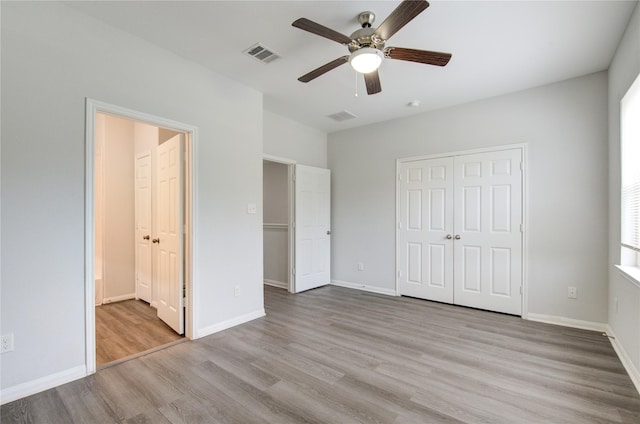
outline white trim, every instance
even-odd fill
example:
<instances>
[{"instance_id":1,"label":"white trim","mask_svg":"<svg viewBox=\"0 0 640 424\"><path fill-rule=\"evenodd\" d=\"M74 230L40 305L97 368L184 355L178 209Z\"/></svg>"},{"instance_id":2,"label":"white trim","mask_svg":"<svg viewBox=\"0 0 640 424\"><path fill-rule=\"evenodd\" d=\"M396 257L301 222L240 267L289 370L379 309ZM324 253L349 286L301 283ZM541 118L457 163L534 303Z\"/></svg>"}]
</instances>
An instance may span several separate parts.
<instances>
[{"instance_id":1,"label":"white trim","mask_svg":"<svg viewBox=\"0 0 640 424\"><path fill-rule=\"evenodd\" d=\"M86 370L86 375L92 374L96 372L95 307L94 251L94 174L95 140L95 116L98 112L139 121L185 133L187 138L185 156L187 163L186 189L187 195L185 210L189 240L185 247L186 325L185 334L187 338L193 339L197 338L193 331L197 328L196 297L198 279L195 258L197 258L198 211L197 198L194 194L198 192L197 164L198 128L194 126L95 100L90 98L86 98L85 129L85 244L84 248L85 256L85 336L86 346L85 350Z\"/></svg>"},{"instance_id":2,"label":"white trim","mask_svg":"<svg viewBox=\"0 0 640 424\"><path fill-rule=\"evenodd\" d=\"M615 336L615 335L610 325L607 325L607 332L610 336L609 339L615 351L639 394L640 394L640 373L622 345Z\"/></svg>"},{"instance_id":3,"label":"white trim","mask_svg":"<svg viewBox=\"0 0 640 424\"><path fill-rule=\"evenodd\" d=\"M288 284L285 282L278 281L269 279L264 279L263 281L265 285L286 289L288 289Z\"/></svg>"},{"instance_id":4,"label":"white trim","mask_svg":"<svg viewBox=\"0 0 640 424\"><path fill-rule=\"evenodd\" d=\"M523 229L521 242L522 252L522 271L521 280L522 284L521 303L521 317L527 319L529 314L528 311L528 246L529 242L528 231L529 226L528 217L529 192L528 187L528 143L515 143L517 144L503 145L460 151L428 155L400 158L396 160L396 165L394 178L396 183L396 197L395 201L396 207L394 227L395 227L395 289L396 295L400 295L399 279L398 274L400 267L399 261L398 240L398 223L400 219L400 181L398 177L402 163L410 162L428 159L433 159L499 151L503 150L520 149L523 169L522 170L522 219Z\"/></svg>"},{"instance_id":5,"label":"white trim","mask_svg":"<svg viewBox=\"0 0 640 424\"><path fill-rule=\"evenodd\" d=\"M263 154L263 160L289 165L296 164L296 161L291 159L275 156L268 154Z\"/></svg>"},{"instance_id":6,"label":"white trim","mask_svg":"<svg viewBox=\"0 0 640 424\"><path fill-rule=\"evenodd\" d=\"M609 329L608 324L580 320L557 316L533 313L529 313L526 319L532 321L545 323L580 329L588 330L607 333L608 334Z\"/></svg>"},{"instance_id":7,"label":"white trim","mask_svg":"<svg viewBox=\"0 0 640 424\"><path fill-rule=\"evenodd\" d=\"M630 283L634 285L638 288L640 288L640 269L636 267L627 266L619 265L614 265L619 271L621 275L625 277Z\"/></svg>"},{"instance_id":8,"label":"white trim","mask_svg":"<svg viewBox=\"0 0 640 424\"><path fill-rule=\"evenodd\" d=\"M362 284L349 282L338 280L331 280L331 285L364 291L369 292L385 295L392 296L397 296L397 292L392 289L383 288L375 286L366 285Z\"/></svg>"},{"instance_id":9,"label":"white trim","mask_svg":"<svg viewBox=\"0 0 640 424\"><path fill-rule=\"evenodd\" d=\"M259 310L246 314L209 326L203 328L198 330L196 334L196 338L201 338L227 329L265 316L266 314L264 309L259 309Z\"/></svg>"},{"instance_id":10,"label":"white trim","mask_svg":"<svg viewBox=\"0 0 640 424\"><path fill-rule=\"evenodd\" d=\"M504 150L509 150L517 148L525 149L528 143L517 143L515 144L492 146L481 148L465 150L461 151L447 152L425 155L406 157L397 159L397 162L409 162L440 158L474 154L492 152Z\"/></svg>"},{"instance_id":11,"label":"white trim","mask_svg":"<svg viewBox=\"0 0 640 424\"><path fill-rule=\"evenodd\" d=\"M106 304L116 302L133 299L137 298L136 297L136 293L131 293L123 295L106 298L103 299L102 304Z\"/></svg>"},{"instance_id":12,"label":"white trim","mask_svg":"<svg viewBox=\"0 0 640 424\"><path fill-rule=\"evenodd\" d=\"M47 390L72 381L85 377L88 373L84 365L82 365L59 372L43 377L0 390L0 403L1 405Z\"/></svg>"}]
</instances>

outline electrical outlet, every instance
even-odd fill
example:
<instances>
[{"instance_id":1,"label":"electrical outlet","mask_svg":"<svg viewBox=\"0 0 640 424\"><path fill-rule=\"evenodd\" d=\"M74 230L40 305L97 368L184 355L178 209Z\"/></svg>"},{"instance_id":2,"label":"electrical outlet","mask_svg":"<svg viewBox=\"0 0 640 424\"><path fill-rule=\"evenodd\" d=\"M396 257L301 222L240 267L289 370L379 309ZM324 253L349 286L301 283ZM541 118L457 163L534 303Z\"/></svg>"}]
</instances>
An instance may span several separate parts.
<instances>
[{"instance_id":1,"label":"electrical outlet","mask_svg":"<svg viewBox=\"0 0 640 424\"><path fill-rule=\"evenodd\" d=\"M0 353L8 352L14 350L14 342L13 333L9 333L11 334L2 335L0 339Z\"/></svg>"},{"instance_id":2,"label":"electrical outlet","mask_svg":"<svg viewBox=\"0 0 640 424\"><path fill-rule=\"evenodd\" d=\"M577 298L577 288L575 287L570 286L569 288L568 286L568 298L575 299Z\"/></svg>"},{"instance_id":3,"label":"electrical outlet","mask_svg":"<svg viewBox=\"0 0 640 424\"><path fill-rule=\"evenodd\" d=\"M363 271L364 269L364 264L362 262L358 262L357 265L358 272L359 271Z\"/></svg>"},{"instance_id":4,"label":"electrical outlet","mask_svg":"<svg viewBox=\"0 0 640 424\"><path fill-rule=\"evenodd\" d=\"M236 285L234 289L234 295L235 297L239 297L241 293L241 290L240 285Z\"/></svg>"}]
</instances>

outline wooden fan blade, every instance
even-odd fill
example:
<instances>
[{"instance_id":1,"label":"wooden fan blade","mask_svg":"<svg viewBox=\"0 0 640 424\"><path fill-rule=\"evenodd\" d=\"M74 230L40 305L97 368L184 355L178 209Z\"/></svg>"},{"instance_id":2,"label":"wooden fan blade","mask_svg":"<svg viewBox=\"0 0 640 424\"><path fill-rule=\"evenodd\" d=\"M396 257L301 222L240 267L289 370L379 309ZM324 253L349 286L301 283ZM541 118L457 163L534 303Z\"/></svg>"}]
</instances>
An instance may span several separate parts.
<instances>
[{"instance_id":1,"label":"wooden fan blade","mask_svg":"<svg viewBox=\"0 0 640 424\"><path fill-rule=\"evenodd\" d=\"M342 44L347 45L352 41L349 37L336 31L324 26L305 18L300 18L293 22L292 25L293 26L303 30L323 37Z\"/></svg>"},{"instance_id":2,"label":"wooden fan blade","mask_svg":"<svg viewBox=\"0 0 640 424\"><path fill-rule=\"evenodd\" d=\"M452 56L450 53L446 53L405 48L393 47L384 48L385 57L386 56L392 59L408 61L439 66L446 66Z\"/></svg>"},{"instance_id":3,"label":"wooden fan blade","mask_svg":"<svg viewBox=\"0 0 640 424\"><path fill-rule=\"evenodd\" d=\"M306 83L343 64L348 62L349 56L343 56L328 63L319 67L316 69L298 78L299 81Z\"/></svg>"},{"instance_id":4,"label":"wooden fan blade","mask_svg":"<svg viewBox=\"0 0 640 424\"><path fill-rule=\"evenodd\" d=\"M375 71L368 73L364 74L365 83L366 85L367 91L369 95L375 94L381 92L381 85L378 72L376 69Z\"/></svg>"},{"instance_id":5,"label":"wooden fan blade","mask_svg":"<svg viewBox=\"0 0 640 424\"><path fill-rule=\"evenodd\" d=\"M429 7L429 3L425 0L404 0L382 23L373 33L385 41L387 40L404 26L428 7Z\"/></svg>"}]
</instances>

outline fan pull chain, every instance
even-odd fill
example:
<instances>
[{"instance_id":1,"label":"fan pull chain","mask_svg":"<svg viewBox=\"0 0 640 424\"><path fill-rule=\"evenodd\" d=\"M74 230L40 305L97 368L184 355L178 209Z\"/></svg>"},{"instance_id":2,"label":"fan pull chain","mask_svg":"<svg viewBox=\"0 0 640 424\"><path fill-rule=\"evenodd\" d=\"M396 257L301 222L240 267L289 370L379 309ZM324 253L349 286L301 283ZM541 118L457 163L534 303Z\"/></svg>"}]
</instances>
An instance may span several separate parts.
<instances>
[{"instance_id":1,"label":"fan pull chain","mask_svg":"<svg viewBox=\"0 0 640 424\"><path fill-rule=\"evenodd\" d=\"M358 97L358 72L354 72L355 78L355 97Z\"/></svg>"}]
</instances>

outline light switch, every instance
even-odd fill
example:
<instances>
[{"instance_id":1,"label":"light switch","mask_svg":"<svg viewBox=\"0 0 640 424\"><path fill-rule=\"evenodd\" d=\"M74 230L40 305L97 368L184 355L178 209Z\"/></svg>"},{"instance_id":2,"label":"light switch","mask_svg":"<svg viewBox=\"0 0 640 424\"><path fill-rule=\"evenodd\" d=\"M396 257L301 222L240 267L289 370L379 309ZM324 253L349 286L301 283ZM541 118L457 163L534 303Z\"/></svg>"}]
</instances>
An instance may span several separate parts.
<instances>
[{"instance_id":1,"label":"light switch","mask_svg":"<svg viewBox=\"0 0 640 424\"><path fill-rule=\"evenodd\" d=\"M253 203L249 203L247 206L247 213L250 214L256 214L257 212L257 205Z\"/></svg>"}]
</instances>

